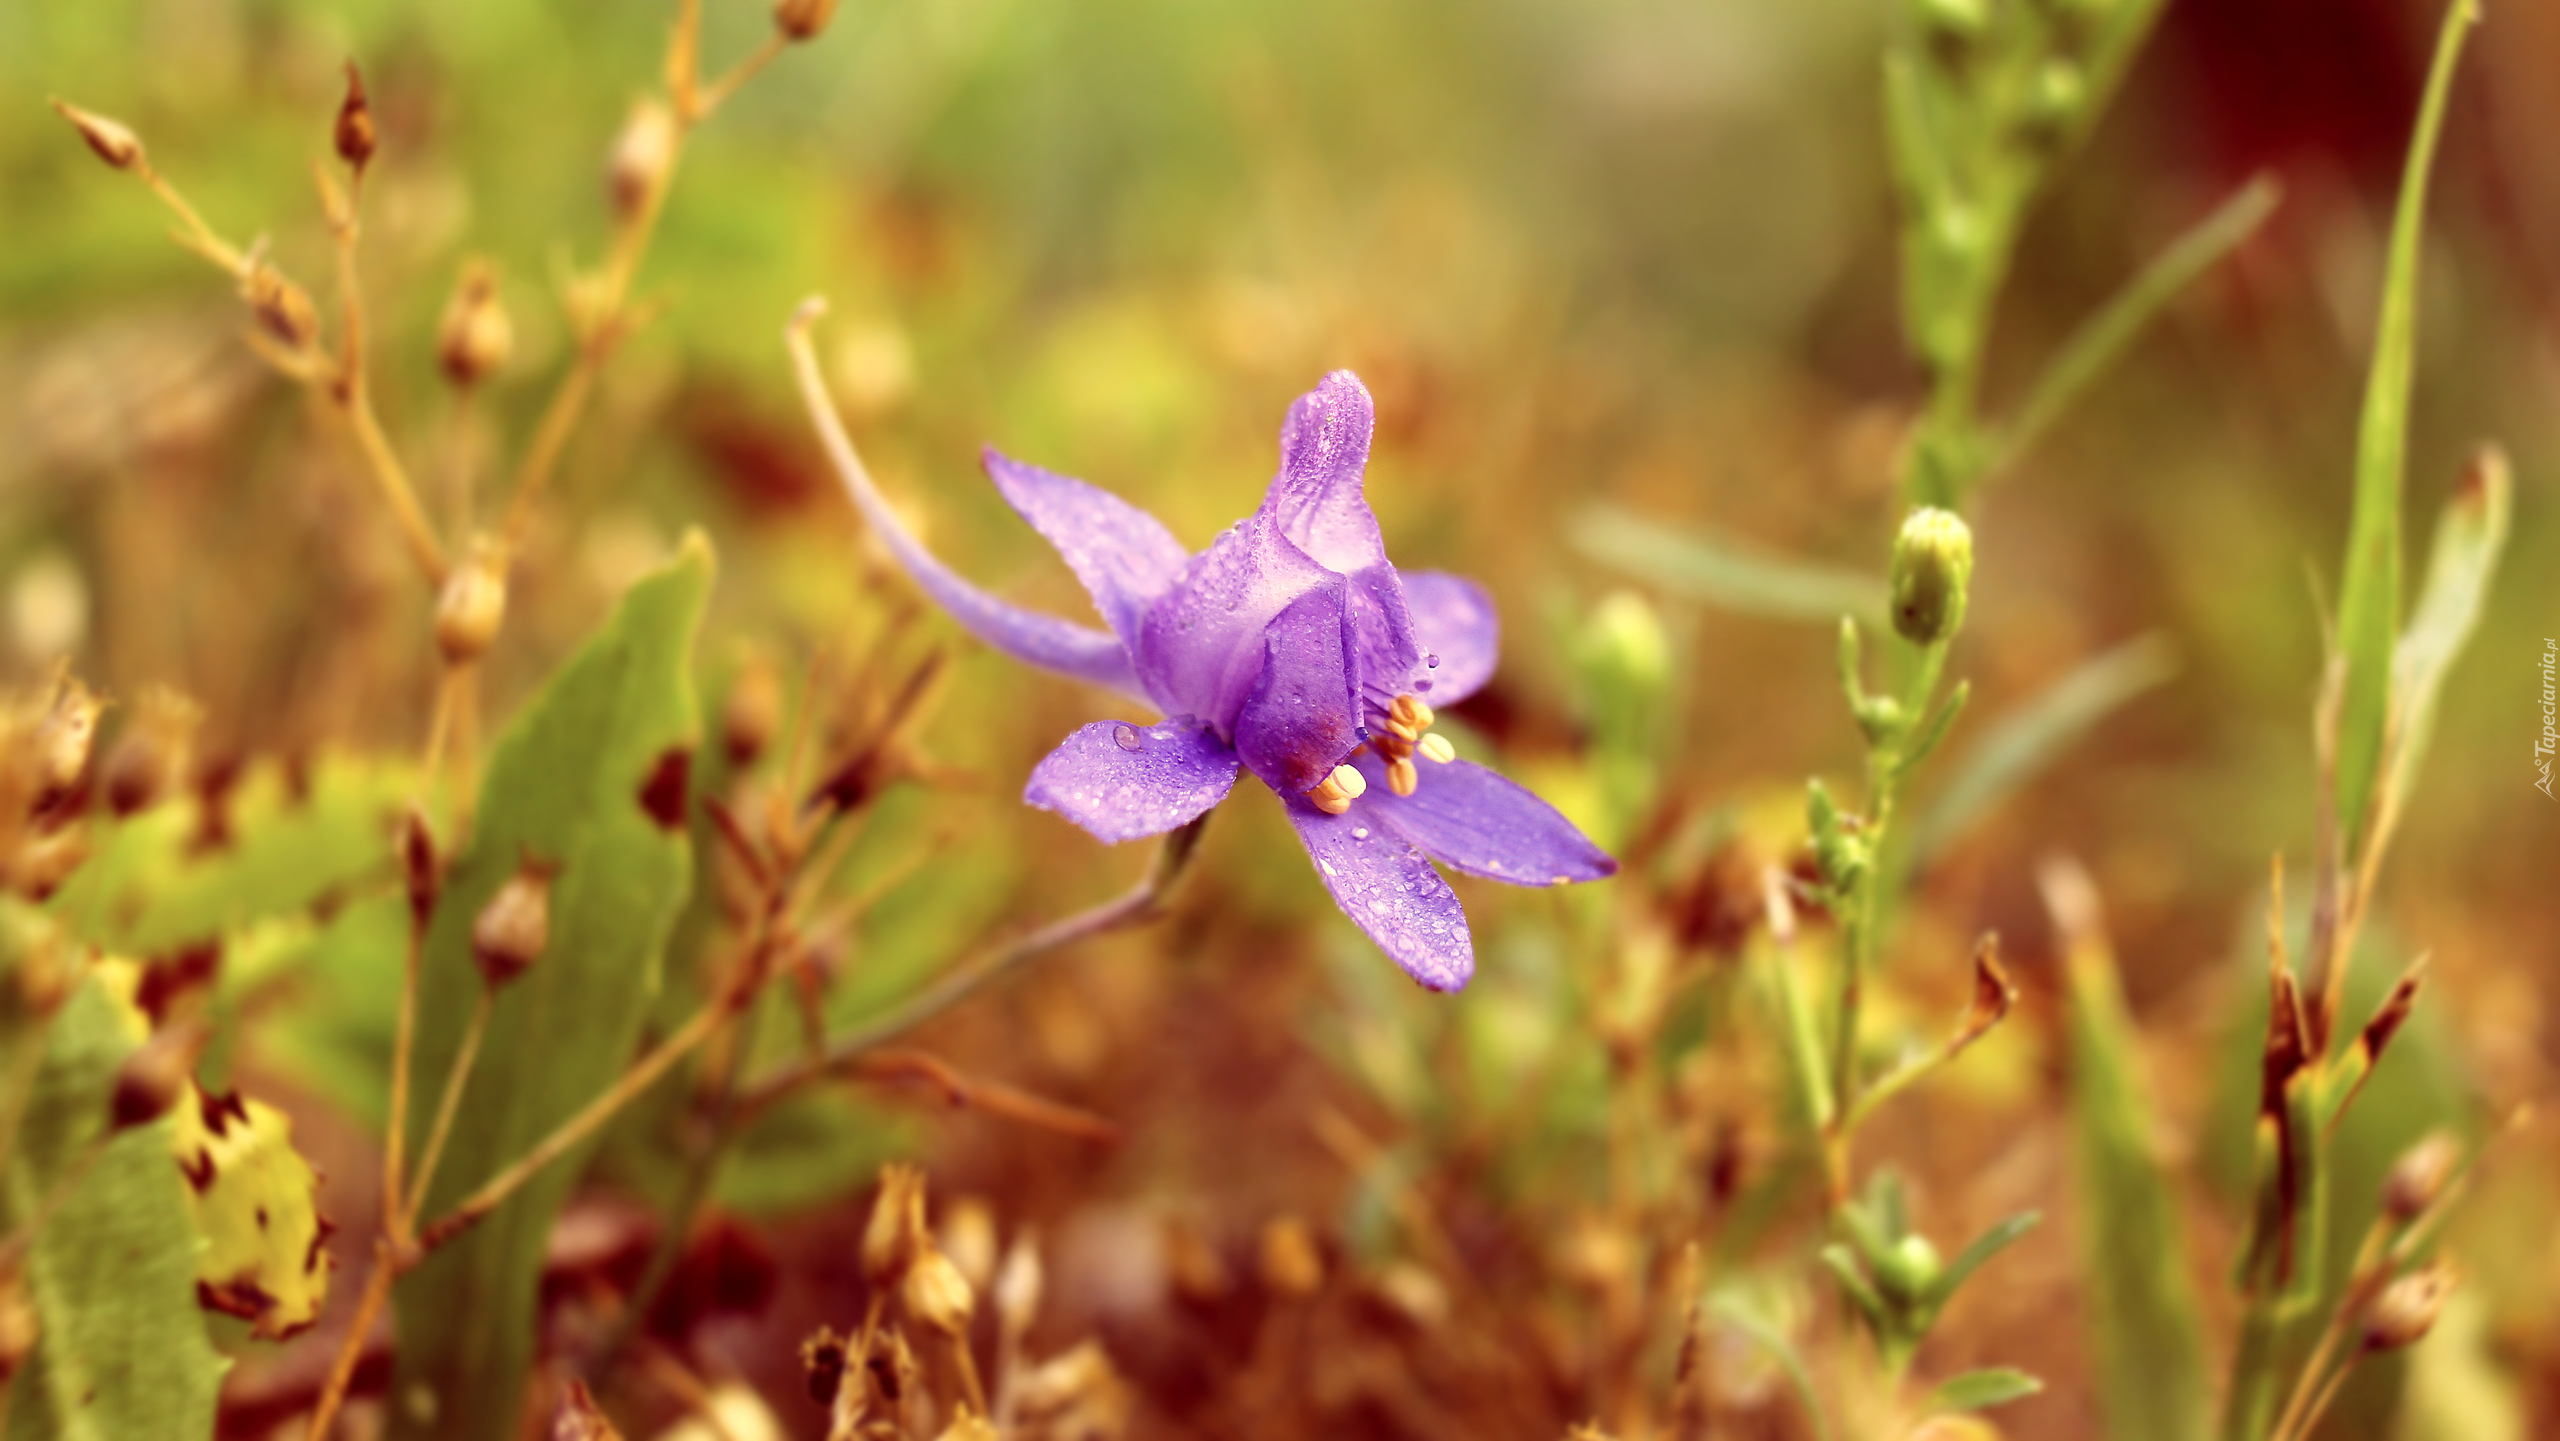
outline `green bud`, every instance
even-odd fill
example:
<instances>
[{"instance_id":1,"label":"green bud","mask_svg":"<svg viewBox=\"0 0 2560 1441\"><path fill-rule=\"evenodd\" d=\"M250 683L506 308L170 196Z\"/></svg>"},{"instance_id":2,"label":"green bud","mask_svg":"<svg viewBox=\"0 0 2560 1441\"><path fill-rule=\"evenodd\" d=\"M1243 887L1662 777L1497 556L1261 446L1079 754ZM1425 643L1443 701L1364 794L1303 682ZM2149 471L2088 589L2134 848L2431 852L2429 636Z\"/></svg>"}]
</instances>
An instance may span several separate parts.
<instances>
[{"instance_id":1,"label":"green bud","mask_svg":"<svg viewBox=\"0 0 2560 1441\"><path fill-rule=\"evenodd\" d=\"M1990 11L1988 0L1913 0L1913 13L1926 31L1934 36L1969 39L1980 35L1989 25Z\"/></svg>"},{"instance_id":2,"label":"green bud","mask_svg":"<svg viewBox=\"0 0 2560 1441\"><path fill-rule=\"evenodd\" d=\"M2067 59L2057 57L2046 60L2036 71L2026 97L2026 109L2030 123L2041 130L2058 130L2078 113L2086 99L2087 85L2081 68Z\"/></svg>"},{"instance_id":3,"label":"green bud","mask_svg":"<svg viewBox=\"0 0 2560 1441\"><path fill-rule=\"evenodd\" d=\"M1808 782L1808 821L1817 867L1825 888L1836 895L1852 892L1863 879L1870 860L1870 850L1865 840L1856 832L1856 819L1841 813L1818 778Z\"/></svg>"},{"instance_id":4,"label":"green bud","mask_svg":"<svg viewBox=\"0 0 2560 1441\"><path fill-rule=\"evenodd\" d=\"M1942 1261L1935 1247L1924 1236L1915 1233L1906 1235L1875 1258L1875 1281L1888 1300L1908 1304L1925 1297L1942 1272Z\"/></svg>"},{"instance_id":5,"label":"green bud","mask_svg":"<svg viewBox=\"0 0 2560 1441\"><path fill-rule=\"evenodd\" d=\"M1915 510L1906 521L1894 545L1889 575L1895 628L1905 638L1918 645L1936 645L1952 639L1962 627L1972 567L1972 549L1969 528L1955 513L1931 506Z\"/></svg>"},{"instance_id":6,"label":"green bud","mask_svg":"<svg viewBox=\"0 0 2560 1441\"><path fill-rule=\"evenodd\" d=\"M1594 610L1581 638L1585 666L1607 684L1649 693L1660 689L1670 672L1669 642L1659 615L1641 595L1623 590L1608 594Z\"/></svg>"}]
</instances>

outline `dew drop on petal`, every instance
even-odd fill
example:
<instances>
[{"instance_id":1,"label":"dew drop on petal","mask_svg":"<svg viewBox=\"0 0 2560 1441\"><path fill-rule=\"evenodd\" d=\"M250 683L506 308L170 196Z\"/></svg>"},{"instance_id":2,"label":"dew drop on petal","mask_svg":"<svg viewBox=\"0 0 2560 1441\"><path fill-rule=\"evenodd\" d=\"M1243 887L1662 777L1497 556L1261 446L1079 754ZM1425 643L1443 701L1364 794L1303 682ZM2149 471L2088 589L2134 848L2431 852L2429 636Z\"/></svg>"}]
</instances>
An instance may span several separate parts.
<instances>
[{"instance_id":1,"label":"dew drop on petal","mask_svg":"<svg viewBox=\"0 0 2560 1441\"><path fill-rule=\"evenodd\" d=\"M1425 657L1426 668L1436 669L1440 664L1440 658L1435 654L1430 654Z\"/></svg>"},{"instance_id":2,"label":"dew drop on petal","mask_svg":"<svg viewBox=\"0 0 2560 1441\"><path fill-rule=\"evenodd\" d=\"M1369 908L1373 913L1384 914L1390 909L1388 902L1381 898L1371 898L1368 903Z\"/></svg>"},{"instance_id":3,"label":"dew drop on petal","mask_svg":"<svg viewBox=\"0 0 2560 1441\"><path fill-rule=\"evenodd\" d=\"M1116 726L1113 733L1116 744L1125 751L1134 752L1141 751L1143 744L1139 732L1133 725L1122 723Z\"/></svg>"},{"instance_id":4,"label":"dew drop on petal","mask_svg":"<svg viewBox=\"0 0 2560 1441\"><path fill-rule=\"evenodd\" d=\"M1369 838L1370 832L1366 827L1354 827L1352 833L1353 839L1364 841Z\"/></svg>"}]
</instances>

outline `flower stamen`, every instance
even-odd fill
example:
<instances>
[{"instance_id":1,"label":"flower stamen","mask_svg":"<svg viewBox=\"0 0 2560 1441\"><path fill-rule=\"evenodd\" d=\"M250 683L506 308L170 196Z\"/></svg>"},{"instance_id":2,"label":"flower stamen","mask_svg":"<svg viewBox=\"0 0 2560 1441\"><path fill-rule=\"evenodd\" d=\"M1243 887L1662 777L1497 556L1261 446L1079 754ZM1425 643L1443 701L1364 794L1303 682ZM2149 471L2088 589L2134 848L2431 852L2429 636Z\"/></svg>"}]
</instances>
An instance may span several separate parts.
<instances>
[{"instance_id":1,"label":"flower stamen","mask_svg":"<svg viewBox=\"0 0 2560 1441\"><path fill-rule=\"evenodd\" d=\"M1453 759L1456 751L1443 737L1427 734L1436 717L1429 705L1410 693L1396 695L1383 722L1382 733L1371 736L1371 743L1384 761L1389 789L1398 797L1411 797L1418 785L1419 775L1412 758L1418 749L1437 763Z\"/></svg>"},{"instance_id":2,"label":"flower stamen","mask_svg":"<svg viewBox=\"0 0 2560 1441\"><path fill-rule=\"evenodd\" d=\"M1330 815L1342 815L1349 809L1351 802L1365 793L1366 780L1357 769L1348 764L1339 765L1317 786L1307 793L1307 799L1318 809Z\"/></svg>"}]
</instances>

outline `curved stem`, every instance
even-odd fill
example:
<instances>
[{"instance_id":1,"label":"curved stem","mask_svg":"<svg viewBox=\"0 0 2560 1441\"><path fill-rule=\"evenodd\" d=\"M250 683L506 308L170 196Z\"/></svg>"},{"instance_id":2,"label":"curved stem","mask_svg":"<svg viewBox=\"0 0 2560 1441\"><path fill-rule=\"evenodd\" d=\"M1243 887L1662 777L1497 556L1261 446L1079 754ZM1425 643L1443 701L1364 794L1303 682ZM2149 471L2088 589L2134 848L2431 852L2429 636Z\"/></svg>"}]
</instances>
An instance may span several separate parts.
<instances>
[{"instance_id":1,"label":"curved stem","mask_svg":"<svg viewBox=\"0 0 2560 1441\"><path fill-rule=\"evenodd\" d=\"M423 1205L491 1018L496 988L483 984L472 1019L446 1077L434 1122L419 1158L408 1196L400 1206L398 1229L403 1236L410 1232Z\"/></svg>"}]
</instances>

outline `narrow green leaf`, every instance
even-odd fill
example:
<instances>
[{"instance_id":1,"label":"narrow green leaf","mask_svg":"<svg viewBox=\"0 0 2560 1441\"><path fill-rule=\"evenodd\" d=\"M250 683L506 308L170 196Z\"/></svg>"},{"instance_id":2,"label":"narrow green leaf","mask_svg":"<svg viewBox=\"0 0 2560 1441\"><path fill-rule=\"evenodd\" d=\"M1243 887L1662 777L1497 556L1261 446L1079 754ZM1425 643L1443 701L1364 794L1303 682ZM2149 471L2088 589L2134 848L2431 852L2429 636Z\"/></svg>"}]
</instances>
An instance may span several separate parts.
<instances>
[{"instance_id":1,"label":"narrow green leaf","mask_svg":"<svg viewBox=\"0 0 2560 1441\"><path fill-rule=\"evenodd\" d=\"M666 815L665 793L698 739L697 705L688 665L713 572L710 548L697 535L667 567L635 585L602 630L562 667L511 725L490 758L473 838L454 869L427 936L413 1096L437 1096L482 987L469 939L476 912L528 857L559 866L550 901L548 945L534 967L502 992L425 1213L431 1219L522 1154L610 1085L633 1057L657 982L662 948L691 883L691 855L681 815ZM397 1288L401 1342L392 1413L396 1436L513 1435L533 1353L536 1291L547 1235L589 1152L584 1147L539 1175L485 1222L433 1256ZM432 1100L411 1111L412 1147L424 1141Z\"/></svg>"},{"instance_id":2,"label":"narrow green leaf","mask_svg":"<svg viewBox=\"0 0 2560 1441\"><path fill-rule=\"evenodd\" d=\"M2403 545L2400 506L2413 375L2419 262L2428 183L2456 60L2477 13L2476 0L2452 0L2445 14L2405 168L2390 239L2378 325L2358 435L2352 520L2339 604L2337 636L2344 664L2333 785L2333 807L2350 872L2361 858L2389 729L2394 648L2400 623Z\"/></svg>"},{"instance_id":3,"label":"narrow green leaf","mask_svg":"<svg viewBox=\"0 0 2560 1441\"><path fill-rule=\"evenodd\" d=\"M1832 1432L1807 1363L1782 1329L1745 1295L1732 1289L1721 1289L1708 1299L1708 1312L1736 1328L1769 1353L1783 1371L1811 1423L1817 1441L1831 1441Z\"/></svg>"},{"instance_id":4,"label":"narrow green leaf","mask_svg":"<svg viewBox=\"0 0 2560 1441\"><path fill-rule=\"evenodd\" d=\"M1572 525L1572 541L1586 555L1677 595L1731 611L1836 624L1842 615L1880 618L1886 597L1880 580L1857 572L1774 555L1717 535L1684 533L1608 505L1585 511Z\"/></svg>"},{"instance_id":5,"label":"narrow green leaf","mask_svg":"<svg viewBox=\"0 0 2560 1441\"><path fill-rule=\"evenodd\" d=\"M2153 634L2135 639L2085 663L1990 727L1957 763L1948 781L1914 828L1913 865L1923 866L1976 822L2032 780L2110 713L2168 678L2176 669L2175 653L2165 639Z\"/></svg>"},{"instance_id":6,"label":"narrow green leaf","mask_svg":"<svg viewBox=\"0 0 2560 1441\"><path fill-rule=\"evenodd\" d=\"M211 1436L223 1362L212 1346L196 1298L198 1242L164 1121L131 1129L109 1142L35 1239L24 1259L24 1284L39 1321L38 1344L8 1388L0 1426L11 1437L109 1441L146 1437L188 1441ZM94 973L81 983L40 1038L23 1014L0 1019L0 1054L26 1043L45 1047L31 1098L0 1184L0 1236L25 1223L105 1128L115 1071L136 1042L139 1027Z\"/></svg>"},{"instance_id":7,"label":"narrow green leaf","mask_svg":"<svg viewBox=\"0 0 2560 1441\"><path fill-rule=\"evenodd\" d=\"M2040 1223L2041 1213L2030 1211L2004 1219L1980 1235L1942 1272L1935 1289L1937 1304L1944 1304L1976 1270Z\"/></svg>"},{"instance_id":8,"label":"narrow green leaf","mask_svg":"<svg viewBox=\"0 0 2560 1441\"><path fill-rule=\"evenodd\" d=\"M2261 174L2246 184L2150 262L2063 344L1994 446L1995 456L1987 469L1995 472L2029 448L2050 424L2122 355L2169 301L2258 230L2280 201L2282 187L2270 174Z\"/></svg>"},{"instance_id":9,"label":"narrow green leaf","mask_svg":"<svg viewBox=\"0 0 2560 1441\"><path fill-rule=\"evenodd\" d=\"M2505 544L2512 504L2512 478L2505 456L2494 448L2485 448L2474 460L2436 527L2425 585L2415 611L2395 650L2394 679L2399 714L2392 745L2387 795L2405 804L2430 737L2435 710L2445 678L2475 629Z\"/></svg>"},{"instance_id":10,"label":"narrow green leaf","mask_svg":"<svg viewBox=\"0 0 2560 1441\"><path fill-rule=\"evenodd\" d=\"M2044 1388L2042 1381L2033 1375L2013 1368L1995 1367L1966 1372L1944 1382L1931 1393L1924 1408L1928 1413L1941 1414L1978 1411L2040 1393Z\"/></svg>"},{"instance_id":11,"label":"narrow green leaf","mask_svg":"<svg viewBox=\"0 0 2560 1441\"><path fill-rule=\"evenodd\" d=\"M2092 926L2071 938L2065 969L2071 1105L2098 1385L2111 1441L2194 1441L2207 1433L2209 1407L2201 1328L2174 1197L2152 1149L2154 1114L2133 1024L2125 1008L2112 954Z\"/></svg>"}]
</instances>

